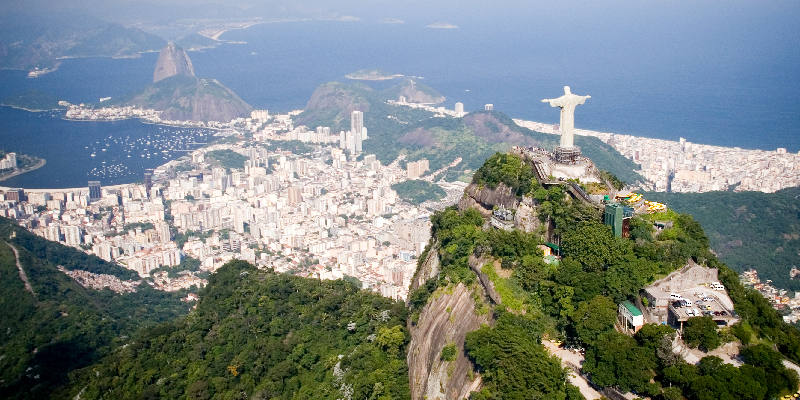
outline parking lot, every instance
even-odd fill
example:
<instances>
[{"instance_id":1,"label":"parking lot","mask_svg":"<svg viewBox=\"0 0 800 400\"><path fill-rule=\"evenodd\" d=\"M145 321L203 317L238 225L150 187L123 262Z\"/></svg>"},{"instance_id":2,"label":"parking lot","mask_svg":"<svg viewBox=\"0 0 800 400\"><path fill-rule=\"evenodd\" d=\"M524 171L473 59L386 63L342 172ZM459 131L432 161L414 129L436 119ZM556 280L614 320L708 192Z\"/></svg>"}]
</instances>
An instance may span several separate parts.
<instances>
[{"instance_id":1,"label":"parking lot","mask_svg":"<svg viewBox=\"0 0 800 400\"><path fill-rule=\"evenodd\" d=\"M669 305L669 310L668 323L674 326L683 325L681 324L690 318L709 315L720 325L729 325L738 320L738 316L733 311L733 304L726 292L713 290L708 285L699 285L684 290L673 292L682 296L685 301L671 301ZM692 306L688 306L686 301L690 301Z\"/></svg>"}]
</instances>

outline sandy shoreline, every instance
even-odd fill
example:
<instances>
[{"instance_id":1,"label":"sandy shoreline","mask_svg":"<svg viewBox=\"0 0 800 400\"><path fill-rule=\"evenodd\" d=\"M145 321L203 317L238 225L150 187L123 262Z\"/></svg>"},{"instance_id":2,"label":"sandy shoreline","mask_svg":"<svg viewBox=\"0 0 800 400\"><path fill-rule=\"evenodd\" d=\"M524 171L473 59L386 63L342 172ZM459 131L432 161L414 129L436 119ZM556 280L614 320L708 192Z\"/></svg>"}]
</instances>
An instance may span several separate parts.
<instances>
[{"instance_id":1,"label":"sandy shoreline","mask_svg":"<svg viewBox=\"0 0 800 400\"><path fill-rule=\"evenodd\" d=\"M44 159L39 159L40 161L36 164L26 169L15 171L5 175L0 176L0 182L1 182L15 176L23 174L37 169L40 168L46 164L46 160Z\"/></svg>"}]
</instances>

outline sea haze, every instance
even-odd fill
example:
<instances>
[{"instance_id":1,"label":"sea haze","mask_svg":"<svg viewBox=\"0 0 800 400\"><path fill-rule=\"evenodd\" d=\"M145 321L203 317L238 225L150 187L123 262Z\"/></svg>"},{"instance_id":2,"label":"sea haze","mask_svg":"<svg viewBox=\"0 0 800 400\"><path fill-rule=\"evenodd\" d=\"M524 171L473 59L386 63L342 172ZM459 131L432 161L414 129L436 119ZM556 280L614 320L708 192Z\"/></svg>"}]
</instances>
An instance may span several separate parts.
<instances>
[{"instance_id":1,"label":"sea haze","mask_svg":"<svg viewBox=\"0 0 800 400\"><path fill-rule=\"evenodd\" d=\"M681 136L695 143L770 150L781 147L800 152L800 90L800 3L785 1L756 4L734 1L726 4L677 2L663 5L599 1L570 5L543 3L520 8L504 2L494 7L476 4L476 9L430 20L421 14L382 15L379 9L366 10L362 21L346 22L318 21L270 23L224 33L221 40L232 41L216 48L189 53L198 77L217 78L255 108L284 112L303 108L317 86L332 80L351 82L343 76L359 69L377 68L418 78L447 97L446 106L452 109L456 101L464 103L466 110L477 110L489 103L513 117L557 124L559 113L540 100L560 96L566 84L577 94L593 96L575 112L577 128L676 140ZM46 158L49 163L41 169L0 183L5 186L39 187L81 187L105 164L125 165L127 174L101 179L104 185L140 180L144 168L151 168L181 153L131 157L119 147L104 157L88 157L92 146L107 138L135 140L158 134L174 134L179 130L126 121L114 123L82 123L1 107L0 116L0 147ZM157 54L149 53L138 59L68 59L57 71L32 80L19 71L0 71L0 98L34 87L74 103L97 102L99 98L130 93L150 83ZM459 26L455 29L432 29L425 26L441 20ZM395 16L406 23L380 24L378 19ZM393 82L366 82L380 90Z\"/></svg>"}]
</instances>

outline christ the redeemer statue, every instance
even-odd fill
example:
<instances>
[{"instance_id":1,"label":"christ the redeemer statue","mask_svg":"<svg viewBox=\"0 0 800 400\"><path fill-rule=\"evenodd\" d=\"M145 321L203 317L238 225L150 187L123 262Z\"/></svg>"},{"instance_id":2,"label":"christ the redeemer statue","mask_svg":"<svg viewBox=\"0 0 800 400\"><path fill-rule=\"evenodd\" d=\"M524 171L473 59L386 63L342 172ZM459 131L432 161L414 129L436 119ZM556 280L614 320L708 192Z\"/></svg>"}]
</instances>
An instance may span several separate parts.
<instances>
[{"instance_id":1,"label":"christ the redeemer statue","mask_svg":"<svg viewBox=\"0 0 800 400\"><path fill-rule=\"evenodd\" d=\"M574 147L573 133L574 125L574 111L576 106L584 104L586 99L592 96L579 96L571 93L569 85L564 87L565 94L559 98L553 99L545 99L541 102L549 102L552 107L561 107L560 120L560 129L561 133L560 148L570 148Z\"/></svg>"}]
</instances>

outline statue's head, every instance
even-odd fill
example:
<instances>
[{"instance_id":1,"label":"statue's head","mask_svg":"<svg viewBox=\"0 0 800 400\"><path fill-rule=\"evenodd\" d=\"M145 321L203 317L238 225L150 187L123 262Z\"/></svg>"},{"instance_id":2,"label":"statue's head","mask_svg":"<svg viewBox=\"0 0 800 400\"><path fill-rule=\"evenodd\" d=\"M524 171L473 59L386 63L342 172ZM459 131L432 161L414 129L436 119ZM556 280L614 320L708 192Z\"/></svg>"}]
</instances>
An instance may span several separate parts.
<instances>
[{"instance_id":1,"label":"statue's head","mask_svg":"<svg viewBox=\"0 0 800 400\"><path fill-rule=\"evenodd\" d=\"M569 86L565 86L564 88L565 94L571 94L571 90Z\"/></svg>"}]
</instances>

